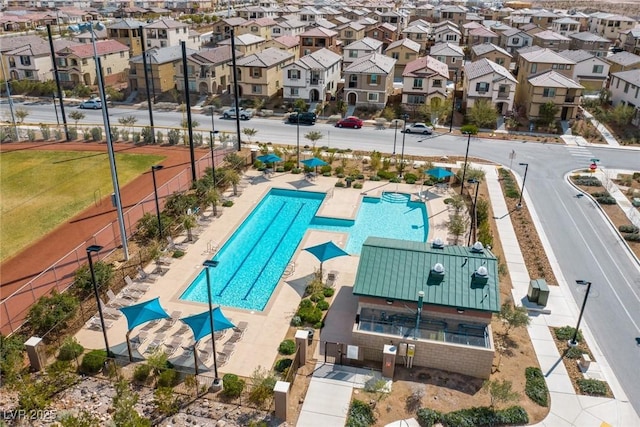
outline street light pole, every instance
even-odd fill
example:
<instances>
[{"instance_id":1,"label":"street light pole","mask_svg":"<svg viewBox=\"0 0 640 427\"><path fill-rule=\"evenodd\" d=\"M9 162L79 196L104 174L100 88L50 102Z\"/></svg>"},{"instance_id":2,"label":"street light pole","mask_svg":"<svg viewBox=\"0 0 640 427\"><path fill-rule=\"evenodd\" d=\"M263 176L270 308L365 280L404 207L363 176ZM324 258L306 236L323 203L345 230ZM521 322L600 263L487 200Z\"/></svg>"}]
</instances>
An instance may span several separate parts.
<instances>
[{"instance_id":1,"label":"street light pole","mask_svg":"<svg viewBox=\"0 0 640 427\"><path fill-rule=\"evenodd\" d=\"M300 167L300 109L295 109L296 113L297 133L297 169L301 168Z\"/></svg>"},{"instance_id":2,"label":"street light pole","mask_svg":"<svg viewBox=\"0 0 640 427\"><path fill-rule=\"evenodd\" d=\"M525 187L526 180L529 163L519 163L520 166L525 166L525 171L523 179L523 183L520 195L519 201L517 205L517 207L519 210L522 206L522 200Z\"/></svg>"},{"instance_id":3,"label":"street light pole","mask_svg":"<svg viewBox=\"0 0 640 427\"><path fill-rule=\"evenodd\" d=\"M159 235L159 239L161 240L163 236L162 233L162 229L161 216L159 204L157 187L156 180L155 172L159 170L163 169L163 165L152 165L151 168L153 181L155 201L156 210L158 223Z\"/></svg>"},{"instance_id":4,"label":"street light pole","mask_svg":"<svg viewBox=\"0 0 640 427\"><path fill-rule=\"evenodd\" d=\"M480 181L474 178L467 181L469 183L475 184L475 194L473 204L473 213L472 228L469 237L468 242L468 246L471 246L471 237L473 236L475 241L475 236L477 232L477 201L479 185Z\"/></svg>"},{"instance_id":5,"label":"street light pole","mask_svg":"<svg viewBox=\"0 0 640 427\"><path fill-rule=\"evenodd\" d=\"M579 331L579 328L583 314L589 294L592 283L587 281L581 280L576 280L576 283L582 285L586 284L587 287L584 299L581 308L578 319L578 321L571 340L569 342L569 346L573 347L577 345L577 335Z\"/></svg>"},{"instance_id":6,"label":"street light pole","mask_svg":"<svg viewBox=\"0 0 640 427\"><path fill-rule=\"evenodd\" d=\"M468 155L469 151L470 143L471 132L466 132L467 136L468 134L468 139L466 148L465 159L463 169L463 173L461 182L461 186L460 195L464 194L463 193L465 179L467 167Z\"/></svg>"},{"instance_id":7,"label":"street light pole","mask_svg":"<svg viewBox=\"0 0 640 427\"><path fill-rule=\"evenodd\" d=\"M59 99L60 105L60 110L62 115L64 127L66 141L69 142L70 140L69 130L64 109L63 94L58 71L53 41L51 28L51 24L47 24L47 30L52 60L53 70L54 75L56 83L57 90L57 94ZM58 23L59 31L60 31L59 21ZM55 99L54 101L54 107L56 104ZM56 116L57 118L57 111Z\"/></svg>"},{"instance_id":8,"label":"street light pole","mask_svg":"<svg viewBox=\"0 0 640 427\"><path fill-rule=\"evenodd\" d=\"M144 28L141 24L138 29L141 43L142 57L144 70L145 86L150 122L152 141L153 145L156 143L155 130L153 116L152 100L150 95L148 63L145 43L144 36Z\"/></svg>"},{"instance_id":9,"label":"street light pole","mask_svg":"<svg viewBox=\"0 0 640 427\"><path fill-rule=\"evenodd\" d=\"M184 80L184 95L187 118L187 126L190 155L192 174L191 172L192 183L196 183L197 177L195 158L195 152L193 136L193 130L191 112L189 85L189 80L187 60L186 42L181 40L182 61Z\"/></svg>"},{"instance_id":10,"label":"street light pole","mask_svg":"<svg viewBox=\"0 0 640 427\"><path fill-rule=\"evenodd\" d=\"M453 123L455 107L456 96L457 76L457 70L455 70L454 73L454 80L455 78L452 96L452 105L451 116L450 127L449 132L452 132Z\"/></svg>"},{"instance_id":11,"label":"street light pole","mask_svg":"<svg viewBox=\"0 0 640 427\"><path fill-rule=\"evenodd\" d=\"M214 149L214 145L215 135L219 132L214 130L210 132L210 145L211 157L212 173L213 187L215 190L216 186L216 181L215 166Z\"/></svg>"},{"instance_id":12,"label":"street light pole","mask_svg":"<svg viewBox=\"0 0 640 427\"><path fill-rule=\"evenodd\" d=\"M209 312L209 316L211 332L211 336L213 349L214 373L214 383L216 386L219 382L215 342L214 314L213 313L211 293L210 268L214 268L218 266L218 261L206 260L203 264L206 268L207 293L208 299Z\"/></svg>"},{"instance_id":13,"label":"street light pole","mask_svg":"<svg viewBox=\"0 0 640 427\"><path fill-rule=\"evenodd\" d=\"M99 295L97 285L93 263L92 258L92 252L99 252L104 247L97 245L92 245L88 247L87 246L86 250L89 266L95 296L98 309L99 316L104 339L105 346L107 357L109 357L110 351L102 308L102 306Z\"/></svg>"},{"instance_id":14,"label":"street light pole","mask_svg":"<svg viewBox=\"0 0 640 427\"><path fill-rule=\"evenodd\" d=\"M407 114L403 114L403 132L401 156L400 171L400 177L401 179L403 174L404 168L404 151L405 147L406 127L406 122L409 117L409 115Z\"/></svg>"},{"instance_id":15,"label":"street light pole","mask_svg":"<svg viewBox=\"0 0 640 427\"><path fill-rule=\"evenodd\" d=\"M398 119L394 119L395 125L394 138L393 153L392 153L395 157L396 151L396 141L397 137Z\"/></svg>"}]
</instances>

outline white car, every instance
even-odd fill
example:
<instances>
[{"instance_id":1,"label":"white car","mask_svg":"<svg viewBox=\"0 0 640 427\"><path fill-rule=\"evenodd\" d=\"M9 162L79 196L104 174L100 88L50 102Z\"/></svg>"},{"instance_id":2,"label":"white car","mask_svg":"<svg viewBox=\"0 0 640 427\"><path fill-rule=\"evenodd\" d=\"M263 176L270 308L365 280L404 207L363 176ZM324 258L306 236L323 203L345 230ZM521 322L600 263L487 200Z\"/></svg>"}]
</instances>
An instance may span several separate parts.
<instances>
[{"instance_id":1,"label":"white car","mask_svg":"<svg viewBox=\"0 0 640 427\"><path fill-rule=\"evenodd\" d=\"M101 109L102 107L102 103L100 99L91 99L85 101L81 103L80 104L78 108L83 109Z\"/></svg>"},{"instance_id":2,"label":"white car","mask_svg":"<svg viewBox=\"0 0 640 427\"><path fill-rule=\"evenodd\" d=\"M404 131L404 132L409 133L420 133L428 135L432 134L434 130L432 126L427 125L424 123L417 122L407 127Z\"/></svg>"},{"instance_id":3,"label":"white car","mask_svg":"<svg viewBox=\"0 0 640 427\"><path fill-rule=\"evenodd\" d=\"M236 109L235 107L231 107L231 108L224 110L222 114L224 119L236 118ZM239 108L239 116L241 120L248 120L252 117L253 113L249 110L245 110L244 108Z\"/></svg>"}]
</instances>

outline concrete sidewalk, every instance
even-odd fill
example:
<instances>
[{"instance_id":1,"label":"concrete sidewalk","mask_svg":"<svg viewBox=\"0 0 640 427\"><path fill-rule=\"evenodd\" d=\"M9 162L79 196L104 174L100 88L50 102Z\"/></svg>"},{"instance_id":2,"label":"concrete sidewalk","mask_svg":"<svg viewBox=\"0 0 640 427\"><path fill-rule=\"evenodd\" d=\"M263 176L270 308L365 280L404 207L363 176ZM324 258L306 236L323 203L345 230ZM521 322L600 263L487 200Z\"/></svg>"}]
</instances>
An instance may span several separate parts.
<instances>
[{"instance_id":1,"label":"concrete sidewalk","mask_svg":"<svg viewBox=\"0 0 640 427\"><path fill-rule=\"evenodd\" d=\"M561 274L556 274L560 286L551 288L549 301L546 307L551 314L530 313L531 323L528 330L535 351L550 392L550 413L538 426L560 427L565 426L601 426L606 424L618 426L629 426L640 425L640 419L632 407L592 336L584 320L581 328L593 354L598 363L592 363L588 371L591 377L604 379L613 391L614 399L577 395L575 391L554 341L549 328L576 324L578 309ZM484 165L473 165L485 169L489 196L495 217L500 218L496 222L513 286L512 295L516 304L538 307L529 303L526 296L530 280L511 221L495 167ZM552 267L558 265L532 205L525 193L524 197Z\"/></svg>"}]
</instances>

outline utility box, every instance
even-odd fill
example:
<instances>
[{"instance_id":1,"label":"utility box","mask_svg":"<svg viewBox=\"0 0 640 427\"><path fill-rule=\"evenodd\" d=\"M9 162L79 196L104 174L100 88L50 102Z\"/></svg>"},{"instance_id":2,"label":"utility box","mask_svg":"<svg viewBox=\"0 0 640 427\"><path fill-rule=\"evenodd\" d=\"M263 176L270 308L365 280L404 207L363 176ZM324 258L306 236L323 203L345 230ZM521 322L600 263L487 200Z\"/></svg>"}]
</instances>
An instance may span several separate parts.
<instances>
[{"instance_id":1,"label":"utility box","mask_svg":"<svg viewBox=\"0 0 640 427\"><path fill-rule=\"evenodd\" d=\"M395 363L397 352L397 347L393 345L384 345L383 352L383 359L382 376L386 378L393 378L395 367Z\"/></svg>"},{"instance_id":2,"label":"utility box","mask_svg":"<svg viewBox=\"0 0 640 427\"><path fill-rule=\"evenodd\" d=\"M42 342L42 338L34 336L30 338L24 343L29 359L31 367L35 371L41 371L45 367L46 357L44 353L44 343Z\"/></svg>"},{"instance_id":3,"label":"utility box","mask_svg":"<svg viewBox=\"0 0 640 427\"><path fill-rule=\"evenodd\" d=\"M537 280L531 280L530 283L528 290L527 297L530 302L537 303L539 296L540 289Z\"/></svg>"},{"instance_id":4,"label":"utility box","mask_svg":"<svg viewBox=\"0 0 640 427\"><path fill-rule=\"evenodd\" d=\"M536 279L530 281L529 289L527 295L530 302L534 302L542 306L546 306L548 302L549 294L549 287L544 279Z\"/></svg>"}]
</instances>

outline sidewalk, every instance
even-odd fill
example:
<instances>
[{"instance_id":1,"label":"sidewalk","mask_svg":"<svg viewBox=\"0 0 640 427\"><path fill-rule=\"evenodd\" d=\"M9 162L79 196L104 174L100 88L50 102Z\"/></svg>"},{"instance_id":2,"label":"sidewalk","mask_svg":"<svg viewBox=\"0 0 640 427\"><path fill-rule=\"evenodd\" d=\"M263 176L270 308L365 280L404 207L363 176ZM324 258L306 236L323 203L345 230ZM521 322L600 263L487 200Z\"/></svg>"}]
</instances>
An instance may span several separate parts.
<instances>
[{"instance_id":1,"label":"sidewalk","mask_svg":"<svg viewBox=\"0 0 640 427\"><path fill-rule=\"evenodd\" d=\"M640 420L631 405L584 322L581 328L598 363L592 363L588 372L592 377L605 379L614 393L615 399L577 395L553 339L549 328L575 324L578 313L578 309L562 276L558 274L559 286L552 288L547 308L551 314L537 313L530 313L531 321L528 331L542 371L545 377L550 394L550 413L538 426L560 427L565 426L594 426L610 425L623 426L640 425ZM512 295L515 302L526 306L530 305L526 297L530 280L507 209L496 169L491 166L473 165L485 169L488 190L495 217L504 219L496 222L513 285ZM557 266L545 235L541 233L540 237L550 259L552 266ZM540 232L539 220L525 192L525 197L532 219Z\"/></svg>"},{"instance_id":2,"label":"sidewalk","mask_svg":"<svg viewBox=\"0 0 640 427\"><path fill-rule=\"evenodd\" d=\"M621 145L619 143L607 128L595 119L593 115L584 109L581 109L582 113L587 120L591 121L591 122L604 138L608 145L618 147Z\"/></svg>"}]
</instances>

